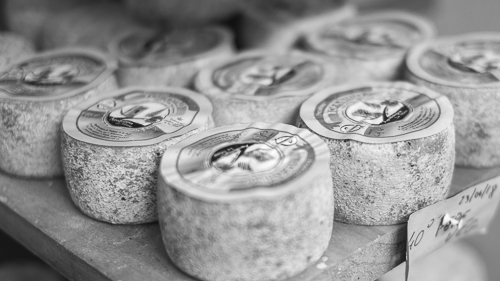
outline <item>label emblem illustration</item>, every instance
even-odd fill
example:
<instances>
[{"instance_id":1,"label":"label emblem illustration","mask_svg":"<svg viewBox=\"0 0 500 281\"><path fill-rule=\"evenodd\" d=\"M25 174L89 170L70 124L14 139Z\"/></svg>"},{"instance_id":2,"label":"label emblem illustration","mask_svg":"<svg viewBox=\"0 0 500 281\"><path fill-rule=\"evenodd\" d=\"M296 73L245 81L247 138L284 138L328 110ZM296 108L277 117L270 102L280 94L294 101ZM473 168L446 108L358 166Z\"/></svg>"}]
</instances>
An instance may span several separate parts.
<instances>
[{"instance_id":1,"label":"label emblem illustration","mask_svg":"<svg viewBox=\"0 0 500 281\"><path fill-rule=\"evenodd\" d=\"M211 192L236 192L240 190L246 190L257 187L262 188L271 188L292 180L308 170L315 158L313 148L307 142L297 135L292 135L288 133L271 129L263 130L256 128L246 128L245 130L224 132L201 140L182 149L180 153L177 168L181 176L201 189Z\"/></svg>"},{"instance_id":2,"label":"label emblem illustration","mask_svg":"<svg viewBox=\"0 0 500 281\"><path fill-rule=\"evenodd\" d=\"M104 62L99 61L85 56L62 56L44 57L36 58L13 66L12 68L0 74L0 92L8 96L22 96L35 97L58 96L87 85L91 83L98 78L100 74L104 72L105 68Z\"/></svg>"},{"instance_id":3,"label":"label emblem illustration","mask_svg":"<svg viewBox=\"0 0 500 281\"><path fill-rule=\"evenodd\" d=\"M433 76L453 82L476 84L496 83L500 81L500 42L476 41L468 41L449 44L442 44L429 49L419 59L420 66L427 72Z\"/></svg>"},{"instance_id":4,"label":"label emblem illustration","mask_svg":"<svg viewBox=\"0 0 500 281\"><path fill-rule=\"evenodd\" d=\"M234 94L253 96L270 96L279 94L287 96L286 92L302 90L313 86L320 82L323 76L323 70L321 66L313 61L292 57L272 58L266 57L248 58L224 66L216 70L213 75L213 80L215 85L226 92Z\"/></svg>"},{"instance_id":5,"label":"label emblem illustration","mask_svg":"<svg viewBox=\"0 0 500 281\"><path fill-rule=\"evenodd\" d=\"M424 94L404 89L379 87L366 87L333 94L316 104L314 112L315 119L319 122L319 125L331 132L332 137L341 139L348 138L369 142L373 138L399 138L404 139L404 135L415 132L424 130L436 123L441 115L441 109L436 100Z\"/></svg>"},{"instance_id":6,"label":"label emblem illustration","mask_svg":"<svg viewBox=\"0 0 500 281\"><path fill-rule=\"evenodd\" d=\"M182 58L186 58L197 55L215 48L221 40L216 32L210 29L193 29L184 31L175 30L168 32L163 31L150 34L139 33L137 32L121 40L119 44L119 49L120 55L131 61L138 63L156 63L159 61L174 60Z\"/></svg>"},{"instance_id":7,"label":"label emblem illustration","mask_svg":"<svg viewBox=\"0 0 500 281\"><path fill-rule=\"evenodd\" d=\"M77 128L83 134L93 138L109 141L119 142L151 140L165 135L176 136L180 130L193 123L200 109L198 104L193 100L187 96L172 93L152 92L132 91L124 94L104 99L84 110L82 110L77 120Z\"/></svg>"}]
</instances>

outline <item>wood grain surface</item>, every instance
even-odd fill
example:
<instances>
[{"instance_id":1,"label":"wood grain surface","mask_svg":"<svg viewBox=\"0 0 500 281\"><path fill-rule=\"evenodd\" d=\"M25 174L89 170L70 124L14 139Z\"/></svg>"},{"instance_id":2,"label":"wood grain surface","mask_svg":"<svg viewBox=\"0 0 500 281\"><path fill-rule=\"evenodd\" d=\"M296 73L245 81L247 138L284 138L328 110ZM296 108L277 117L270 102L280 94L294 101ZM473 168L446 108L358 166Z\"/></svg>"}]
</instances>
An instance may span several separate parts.
<instances>
[{"instance_id":1,"label":"wood grain surface","mask_svg":"<svg viewBox=\"0 0 500 281\"><path fill-rule=\"evenodd\" d=\"M92 280L153 280L172 281L195 280L175 267L169 259L164 249L158 224L124 226L108 224L91 219L82 214L71 201L64 180L50 180L44 181L19 179L0 173L0 228L43 259L71 280L81 281ZM329 247L322 259L288 281L331 280L373 280L403 262L405 256L406 224L387 226L364 226L350 225L336 222ZM452 187L452 195L471 185L493 177L500 174L500 167L489 169L469 169L456 167Z\"/></svg>"}]
</instances>

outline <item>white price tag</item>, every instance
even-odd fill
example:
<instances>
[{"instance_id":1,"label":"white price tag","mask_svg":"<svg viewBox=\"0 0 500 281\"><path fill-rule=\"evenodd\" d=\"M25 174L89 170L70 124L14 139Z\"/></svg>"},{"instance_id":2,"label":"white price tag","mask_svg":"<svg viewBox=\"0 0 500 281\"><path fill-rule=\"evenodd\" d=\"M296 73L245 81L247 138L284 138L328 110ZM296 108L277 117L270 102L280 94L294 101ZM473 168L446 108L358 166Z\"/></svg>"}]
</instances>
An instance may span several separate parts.
<instances>
[{"instance_id":1,"label":"white price tag","mask_svg":"<svg viewBox=\"0 0 500 281\"><path fill-rule=\"evenodd\" d=\"M473 186L448 199L444 200L420 210L410 215L408 222L407 245L406 280L409 280L410 274L410 269L413 262L448 243L464 237L476 234L485 234L491 221L495 214L498 205L500 201L500 176L496 177Z\"/></svg>"}]
</instances>

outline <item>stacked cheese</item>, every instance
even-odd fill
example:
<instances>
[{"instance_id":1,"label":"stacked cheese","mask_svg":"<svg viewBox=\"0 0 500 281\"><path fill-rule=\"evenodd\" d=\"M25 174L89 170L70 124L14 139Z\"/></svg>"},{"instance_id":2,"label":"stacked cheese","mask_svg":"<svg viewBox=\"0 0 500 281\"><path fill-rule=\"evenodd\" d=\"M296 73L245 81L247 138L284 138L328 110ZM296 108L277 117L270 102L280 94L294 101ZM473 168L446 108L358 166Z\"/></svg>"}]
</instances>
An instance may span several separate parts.
<instances>
[{"instance_id":1,"label":"stacked cheese","mask_svg":"<svg viewBox=\"0 0 500 281\"><path fill-rule=\"evenodd\" d=\"M190 85L194 76L201 68L209 65L215 61L230 56L233 52L232 34L225 28L213 26L178 29L163 31L159 30L146 32L136 31L117 37L109 46L110 51L118 57L120 65L117 75L119 83L122 87L138 85L145 86L174 86L185 87Z\"/></svg>"},{"instance_id":2,"label":"stacked cheese","mask_svg":"<svg viewBox=\"0 0 500 281\"><path fill-rule=\"evenodd\" d=\"M337 23L333 22L309 32L305 36L303 44L305 49L312 52L324 55L327 60L343 69L344 81L361 80L370 80L381 81L399 79L407 50L415 44L433 37L435 33L433 24L425 19L415 15L404 12L383 12L357 17Z\"/></svg>"},{"instance_id":3,"label":"stacked cheese","mask_svg":"<svg viewBox=\"0 0 500 281\"><path fill-rule=\"evenodd\" d=\"M63 175L60 150L60 128L63 117L71 107L91 97L116 88L116 82L113 73L116 69L116 62L99 53L81 49L69 49L43 53L18 61L5 67L0 70L0 147L0 169L15 175L27 177L57 177Z\"/></svg>"},{"instance_id":4,"label":"stacked cheese","mask_svg":"<svg viewBox=\"0 0 500 281\"><path fill-rule=\"evenodd\" d=\"M280 280L296 274L318 260L327 248L332 232L334 198L328 162L328 148L322 140L306 130L283 124L250 123L216 128L190 137L169 148L161 160L158 194L159 220L164 244L171 259L178 267L194 277L204 280Z\"/></svg>"},{"instance_id":5,"label":"stacked cheese","mask_svg":"<svg viewBox=\"0 0 500 281\"><path fill-rule=\"evenodd\" d=\"M214 121L217 126L239 123L253 122L284 123L292 124L295 122L300 104L313 93L337 82L336 78L337 72L334 66L325 64L317 57L299 52L293 52L282 54L255 51L240 54L232 58L226 59L201 70L195 82L195 86L198 91L208 96L214 105Z\"/></svg>"},{"instance_id":6,"label":"stacked cheese","mask_svg":"<svg viewBox=\"0 0 500 281\"><path fill-rule=\"evenodd\" d=\"M449 98L453 105L455 112L454 122L457 136L456 152L458 165L477 167L488 167L500 165L500 115L498 111L500 104L500 33L478 33L438 39L431 42L421 44L412 49L407 59L407 79L417 84L423 85L440 93Z\"/></svg>"},{"instance_id":7,"label":"stacked cheese","mask_svg":"<svg viewBox=\"0 0 500 281\"><path fill-rule=\"evenodd\" d=\"M411 213L445 198L450 187L454 164L454 145L453 110L447 98L425 88L402 82L392 83L373 82L326 89L315 94L301 106L299 126L307 128L318 135L327 142L331 155L330 163L336 201L335 212L335 219L342 222L369 225L385 225L405 222Z\"/></svg>"},{"instance_id":8,"label":"stacked cheese","mask_svg":"<svg viewBox=\"0 0 500 281\"><path fill-rule=\"evenodd\" d=\"M63 121L62 154L66 180L73 201L84 213L94 218L111 223L124 224L145 223L157 220L156 201L156 189L159 160L165 150L172 145L189 136L210 128L212 124L211 114L212 108L209 101L204 97L189 90L173 88L127 88L90 99L71 109Z\"/></svg>"}]
</instances>

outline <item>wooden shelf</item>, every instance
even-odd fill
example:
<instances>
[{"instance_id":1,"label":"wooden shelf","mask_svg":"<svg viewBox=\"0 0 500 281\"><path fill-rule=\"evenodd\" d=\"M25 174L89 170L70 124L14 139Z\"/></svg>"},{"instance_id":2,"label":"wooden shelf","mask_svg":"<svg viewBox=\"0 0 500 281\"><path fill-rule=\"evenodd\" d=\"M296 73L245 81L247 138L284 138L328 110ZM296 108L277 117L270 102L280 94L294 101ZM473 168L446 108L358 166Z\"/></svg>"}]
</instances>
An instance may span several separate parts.
<instances>
[{"instance_id":1,"label":"wooden shelf","mask_svg":"<svg viewBox=\"0 0 500 281\"><path fill-rule=\"evenodd\" d=\"M71 280L79 281L96 280L112 280L116 281L141 280L161 281L196 280L176 268L169 259L164 249L158 225L154 224L128 226L112 225L94 220L83 215L72 202L63 180L51 180L43 181L18 179L0 173L0 228L36 254ZM334 223L334 230L330 244L324 258L288 281L331 280L374 280L405 260L406 224L390 226L360 226ZM456 168L452 186L452 195L471 185L493 177L500 174L500 167L491 169L474 169Z\"/></svg>"}]
</instances>

